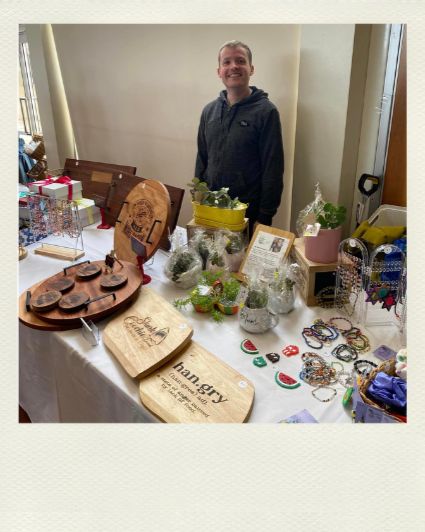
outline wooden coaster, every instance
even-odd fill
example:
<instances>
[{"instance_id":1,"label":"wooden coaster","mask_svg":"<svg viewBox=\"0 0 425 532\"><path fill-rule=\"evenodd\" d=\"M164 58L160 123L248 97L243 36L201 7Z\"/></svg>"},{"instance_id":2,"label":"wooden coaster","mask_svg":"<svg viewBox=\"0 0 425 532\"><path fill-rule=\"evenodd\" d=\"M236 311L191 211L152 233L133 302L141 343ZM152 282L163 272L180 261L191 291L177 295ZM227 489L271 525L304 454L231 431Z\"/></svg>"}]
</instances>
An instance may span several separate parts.
<instances>
[{"instance_id":1,"label":"wooden coaster","mask_svg":"<svg viewBox=\"0 0 425 532\"><path fill-rule=\"evenodd\" d=\"M152 289L144 286L138 299L129 309L112 319L105 329L103 335L103 343L111 351L131 377L138 379L143 378L174 356L189 342L193 334L193 328L187 321L175 308Z\"/></svg>"},{"instance_id":2,"label":"wooden coaster","mask_svg":"<svg viewBox=\"0 0 425 532\"><path fill-rule=\"evenodd\" d=\"M85 265L80 268L77 269L75 273L77 279L82 280L89 280L94 278L100 274L102 270L101 266L99 264L91 263L86 265Z\"/></svg>"},{"instance_id":3,"label":"wooden coaster","mask_svg":"<svg viewBox=\"0 0 425 532\"><path fill-rule=\"evenodd\" d=\"M110 275L107 275L102 278L100 283L102 288L106 289L107 290L115 290L120 288L126 284L128 279L124 274L114 274Z\"/></svg>"},{"instance_id":4,"label":"wooden coaster","mask_svg":"<svg viewBox=\"0 0 425 532\"><path fill-rule=\"evenodd\" d=\"M46 291L31 298L30 304L33 309L38 312L46 312L53 309L57 307L59 302L62 298L62 294L58 291Z\"/></svg>"},{"instance_id":5,"label":"wooden coaster","mask_svg":"<svg viewBox=\"0 0 425 532\"><path fill-rule=\"evenodd\" d=\"M62 277L64 278L58 278L50 282L46 285L46 290L49 291L57 291L62 293L63 294L70 290L74 287L75 283L72 279L67 277Z\"/></svg>"},{"instance_id":6,"label":"wooden coaster","mask_svg":"<svg viewBox=\"0 0 425 532\"><path fill-rule=\"evenodd\" d=\"M191 340L188 345L166 364L147 377L140 381L139 390L142 402L146 408L163 421L170 423L239 423L246 422L252 409L254 397L254 387L250 381L205 349Z\"/></svg>"},{"instance_id":7,"label":"wooden coaster","mask_svg":"<svg viewBox=\"0 0 425 532\"><path fill-rule=\"evenodd\" d=\"M67 312L74 312L79 310L83 307L85 302L89 300L90 298L89 294L82 292L73 292L62 297L61 302L60 300L59 308Z\"/></svg>"}]
</instances>

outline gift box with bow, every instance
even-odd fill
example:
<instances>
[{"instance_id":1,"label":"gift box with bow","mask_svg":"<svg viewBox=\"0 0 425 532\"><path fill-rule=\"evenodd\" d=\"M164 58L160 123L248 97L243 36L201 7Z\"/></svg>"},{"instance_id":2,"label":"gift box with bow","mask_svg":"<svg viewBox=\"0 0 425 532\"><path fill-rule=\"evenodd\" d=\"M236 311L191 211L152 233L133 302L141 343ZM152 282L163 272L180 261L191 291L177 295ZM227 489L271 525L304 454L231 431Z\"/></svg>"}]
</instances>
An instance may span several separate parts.
<instances>
[{"instance_id":1,"label":"gift box with bow","mask_svg":"<svg viewBox=\"0 0 425 532\"><path fill-rule=\"evenodd\" d=\"M81 181L75 181L66 176L64 176L57 178L52 178L49 174L45 180L32 183L29 184L30 191L39 194L45 195L59 199L79 200L82 199L82 185Z\"/></svg>"}]
</instances>

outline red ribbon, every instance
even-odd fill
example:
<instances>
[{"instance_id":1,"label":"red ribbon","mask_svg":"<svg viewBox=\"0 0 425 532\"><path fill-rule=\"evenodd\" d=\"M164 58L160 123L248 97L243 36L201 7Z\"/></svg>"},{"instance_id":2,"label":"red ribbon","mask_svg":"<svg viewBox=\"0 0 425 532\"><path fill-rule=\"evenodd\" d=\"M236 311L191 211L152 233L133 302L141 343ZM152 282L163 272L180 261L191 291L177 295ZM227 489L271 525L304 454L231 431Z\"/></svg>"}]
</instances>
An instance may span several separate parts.
<instances>
[{"instance_id":1,"label":"red ribbon","mask_svg":"<svg viewBox=\"0 0 425 532\"><path fill-rule=\"evenodd\" d=\"M42 187L48 185L56 183L61 184L66 184L68 187L68 200L72 200L73 194L73 188L72 181L69 177L65 176L63 176L57 179L56 180L52 179L50 175L47 175L47 179L36 183L39 188L39 194L42 194Z\"/></svg>"},{"instance_id":2,"label":"red ribbon","mask_svg":"<svg viewBox=\"0 0 425 532\"><path fill-rule=\"evenodd\" d=\"M67 184L68 188L68 200L72 200L73 193L73 189L72 180L67 176L63 176L58 179L56 179L55 183L63 184Z\"/></svg>"},{"instance_id":3,"label":"red ribbon","mask_svg":"<svg viewBox=\"0 0 425 532\"><path fill-rule=\"evenodd\" d=\"M47 177L48 178L43 181L38 182L36 183L39 188L39 194L42 195L42 187L53 183L55 182L51 177L49 174Z\"/></svg>"}]
</instances>

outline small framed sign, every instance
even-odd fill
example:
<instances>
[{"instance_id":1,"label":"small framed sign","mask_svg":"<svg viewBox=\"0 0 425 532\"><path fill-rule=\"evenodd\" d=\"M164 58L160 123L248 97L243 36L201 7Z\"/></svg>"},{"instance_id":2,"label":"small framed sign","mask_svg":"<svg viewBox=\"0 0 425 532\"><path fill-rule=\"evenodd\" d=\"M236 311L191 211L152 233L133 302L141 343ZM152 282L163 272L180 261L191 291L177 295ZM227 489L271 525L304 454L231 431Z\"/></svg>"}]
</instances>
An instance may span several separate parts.
<instances>
[{"instance_id":1,"label":"small framed sign","mask_svg":"<svg viewBox=\"0 0 425 532\"><path fill-rule=\"evenodd\" d=\"M144 261L146 261L147 254L146 251L146 246L138 239L131 235L130 238L132 251L137 255L143 258Z\"/></svg>"},{"instance_id":2,"label":"small framed sign","mask_svg":"<svg viewBox=\"0 0 425 532\"><path fill-rule=\"evenodd\" d=\"M107 208L107 198L104 198L100 196L93 194L93 199L96 207L106 210Z\"/></svg>"},{"instance_id":3,"label":"small framed sign","mask_svg":"<svg viewBox=\"0 0 425 532\"><path fill-rule=\"evenodd\" d=\"M288 256L296 236L292 233L264 225L258 225L249 246L238 273L234 275L239 281L243 281L246 274L248 274L249 267L254 264L264 265L269 269L277 269L283 258Z\"/></svg>"}]
</instances>

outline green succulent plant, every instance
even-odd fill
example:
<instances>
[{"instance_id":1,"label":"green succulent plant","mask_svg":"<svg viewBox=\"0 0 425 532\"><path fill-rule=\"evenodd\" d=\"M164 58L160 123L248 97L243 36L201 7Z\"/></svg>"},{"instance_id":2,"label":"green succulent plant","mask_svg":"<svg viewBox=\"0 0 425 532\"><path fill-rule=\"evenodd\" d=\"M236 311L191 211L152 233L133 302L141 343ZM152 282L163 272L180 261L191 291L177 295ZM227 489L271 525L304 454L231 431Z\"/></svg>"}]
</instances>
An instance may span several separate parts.
<instances>
[{"instance_id":1,"label":"green succulent plant","mask_svg":"<svg viewBox=\"0 0 425 532\"><path fill-rule=\"evenodd\" d=\"M193 199L201 204L216 207L222 209L234 209L238 206L239 200L236 198L232 200L228 193L229 188L223 188L217 191L210 191L206 183L201 181L195 177L192 182L187 184L191 188L190 192Z\"/></svg>"},{"instance_id":2,"label":"green succulent plant","mask_svg":"<svg viewBox=\"0 0 425 532\"><path fill-rule=\"evenodd\" d=\"M323 208L323 213L317 217L317 222L321 224L321 229L335 229L342 225L345 220L346 209L342 204L336 207L330 203L326 203Z\"/></svg>"}]
</instances>

